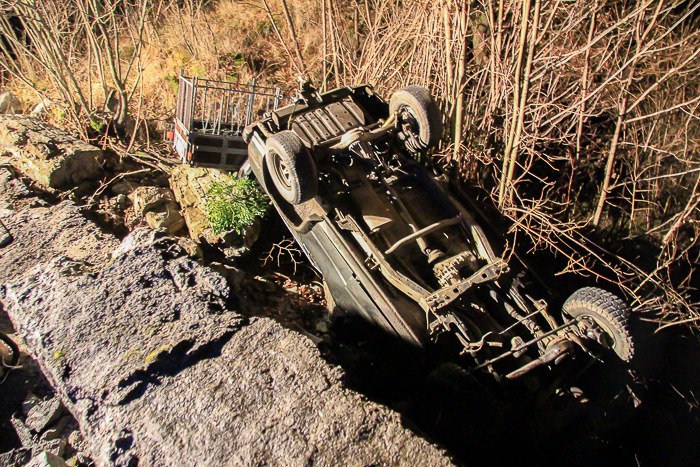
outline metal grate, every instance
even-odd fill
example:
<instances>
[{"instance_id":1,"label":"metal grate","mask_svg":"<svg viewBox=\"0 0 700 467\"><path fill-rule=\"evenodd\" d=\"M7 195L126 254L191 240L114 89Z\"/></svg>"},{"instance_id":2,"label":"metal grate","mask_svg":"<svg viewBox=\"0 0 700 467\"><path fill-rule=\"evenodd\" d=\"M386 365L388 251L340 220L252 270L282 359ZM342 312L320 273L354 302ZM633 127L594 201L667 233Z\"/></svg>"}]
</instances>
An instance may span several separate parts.
<instances>
[{"instance_id":1,"label":"metal grate","mask_svg":"<svg viewBox=\"0 0 700 467\"><path fill-rule=\"evenodd\" d=\"M187 134L191 133L230 136L238 136L248 124L259 118L268 110L275 110L286 97L279 87L258 86L254 78L249 84L237 83L192 77L186 77L181 70L179 84L176 114L176 123L182 125Z\"/></svg>"}]
</instances>

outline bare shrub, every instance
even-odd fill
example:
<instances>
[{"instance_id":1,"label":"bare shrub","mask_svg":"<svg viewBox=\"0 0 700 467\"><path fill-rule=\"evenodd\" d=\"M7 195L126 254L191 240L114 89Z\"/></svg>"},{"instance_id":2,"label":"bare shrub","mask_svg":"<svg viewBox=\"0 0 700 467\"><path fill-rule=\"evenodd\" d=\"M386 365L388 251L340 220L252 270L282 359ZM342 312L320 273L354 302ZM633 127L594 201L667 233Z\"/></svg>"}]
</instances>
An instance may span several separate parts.
<instances>
[{"instance_id":1,"label":"bare shrub","mask_svg":"<svg viewBox=\"0 0 700 467\"><path fill-rule=\"evenodd\" d=\"M650 0L642 2L587 1L545 2L539 0L483 1L369 0L363 3L341 4L325 10L331 46L324 61L329 77L337 83L370 82L386 93L409 83L425 84L441 99L450 141L437 156L447 164L453 163L461 175L482 187L513 224L514 239L520 231L538 247L547 248L569 258L568 272L591 275L620 287L640 310L653 311L666 322L699 322L700 312L692 281L698 262L698 215L700 168L700 128L698 124L698 72L700 68L700 33L697 2ZM630 251L634 245L646 245L642 251ZM352 26L345 26L352 17L358 21Z\"/></svg>"},{"instance_id":2,"label":"bare shrub","mask_svg":"<svg viewBox=\"0 0 700 467\"><path fill-rule=\"evenodd\" d=\"M136 93L142 69L140 62L144 29L148 15L149 0L74 0L70 2L51 0L1 0L0 5L3 14L0 20L0 34L4 39L1 43L0 68L43 96L47 91L57 93L58 101L64 103L70 118L78 129L87 119L94 127L103 113L109 112L115 125L122 128L126 122L130 102ZM96 89L92 82L96 77L103 101L95 102ZM42 78L48 80L51 86L41 83Z\"/></svg>"}]
</instances>

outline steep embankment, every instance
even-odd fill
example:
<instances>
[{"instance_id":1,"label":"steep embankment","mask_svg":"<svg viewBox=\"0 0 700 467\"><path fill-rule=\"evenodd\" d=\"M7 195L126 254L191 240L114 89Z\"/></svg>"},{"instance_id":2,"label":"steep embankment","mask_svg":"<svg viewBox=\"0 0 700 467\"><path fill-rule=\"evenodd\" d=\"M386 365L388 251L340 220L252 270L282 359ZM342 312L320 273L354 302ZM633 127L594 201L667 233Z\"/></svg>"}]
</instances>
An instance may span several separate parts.
<instances>
[{"instance_id":1,"label":"steep embankment","mask_svg":"<svg viewBox=\"0 0 700 467\"><path fill-rule=\"evenodd\" d=\"M145 229L138 229L121 242L103 231L70 202L48 205L32 195L7 172L3 172L8 189L3 189L0 217L12 238L0 251L1 305L64 404L77 420L90 453L98 465L129 465L136 460L148 465L208 464L385 464L412 463L445 465L450 463L444 452L402 425L400 415L342 386L343 371L327 363L310 340L267 318L248 318L228 308L232 292L223 277L189 258L173 238Z\"/></svg>"}]
</instances>

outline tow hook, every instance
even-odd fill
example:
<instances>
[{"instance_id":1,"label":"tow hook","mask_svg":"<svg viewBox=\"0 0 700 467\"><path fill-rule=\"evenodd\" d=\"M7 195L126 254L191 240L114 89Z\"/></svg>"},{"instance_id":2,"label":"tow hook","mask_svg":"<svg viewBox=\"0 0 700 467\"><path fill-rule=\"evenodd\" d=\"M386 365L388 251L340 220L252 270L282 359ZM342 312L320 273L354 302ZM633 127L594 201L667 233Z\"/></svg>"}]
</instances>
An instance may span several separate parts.
<instances>
[{"instance_id":1,"label":"tow hook","mask_svg":"<svg viewBox=\"0 0 700 467\"><path fill-rule=\"evenodd\" d=\"M506 375L506 379L517 379L537 367L553 362L559 363L568 354L573 347L573 342L564 339L557 342L552 345L538 358L528 363Z\"/></svg>"}]
</instances>

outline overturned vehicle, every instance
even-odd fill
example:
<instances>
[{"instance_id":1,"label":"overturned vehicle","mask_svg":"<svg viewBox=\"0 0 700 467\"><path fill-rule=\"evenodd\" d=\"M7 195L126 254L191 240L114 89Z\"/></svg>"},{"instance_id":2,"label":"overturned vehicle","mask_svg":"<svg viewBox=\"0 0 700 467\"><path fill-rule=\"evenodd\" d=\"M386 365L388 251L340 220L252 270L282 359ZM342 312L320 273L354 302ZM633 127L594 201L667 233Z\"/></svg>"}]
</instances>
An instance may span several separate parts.
<instances>
[{"instance_id":1,"label":"overturned vehicle","mask_svg":"<svg viewBox=\"0 0 700 467\"><path fill-rule=\"evenodd\" d=\"M436 145L442 133L440 112L426 88L410 86L395 92L387 104L370 86L345 87L321 94L303 82L296 102L266 113L264 117L246 128L242 136L248 144L248 164L300 246L323 277L336 304L346 312L355 313L416 347L448 349L453 356L452 361L472 374L489 374L498 381L544 378L575 361L615 359L625 362L632 360L633 344L628 325L629 308L614 294L592 286L580 289L558 305L531 296L526 269L510 267L492 246L475 213L448 182L419 162L422 155Z\"/></svg>"}]
</instances>

